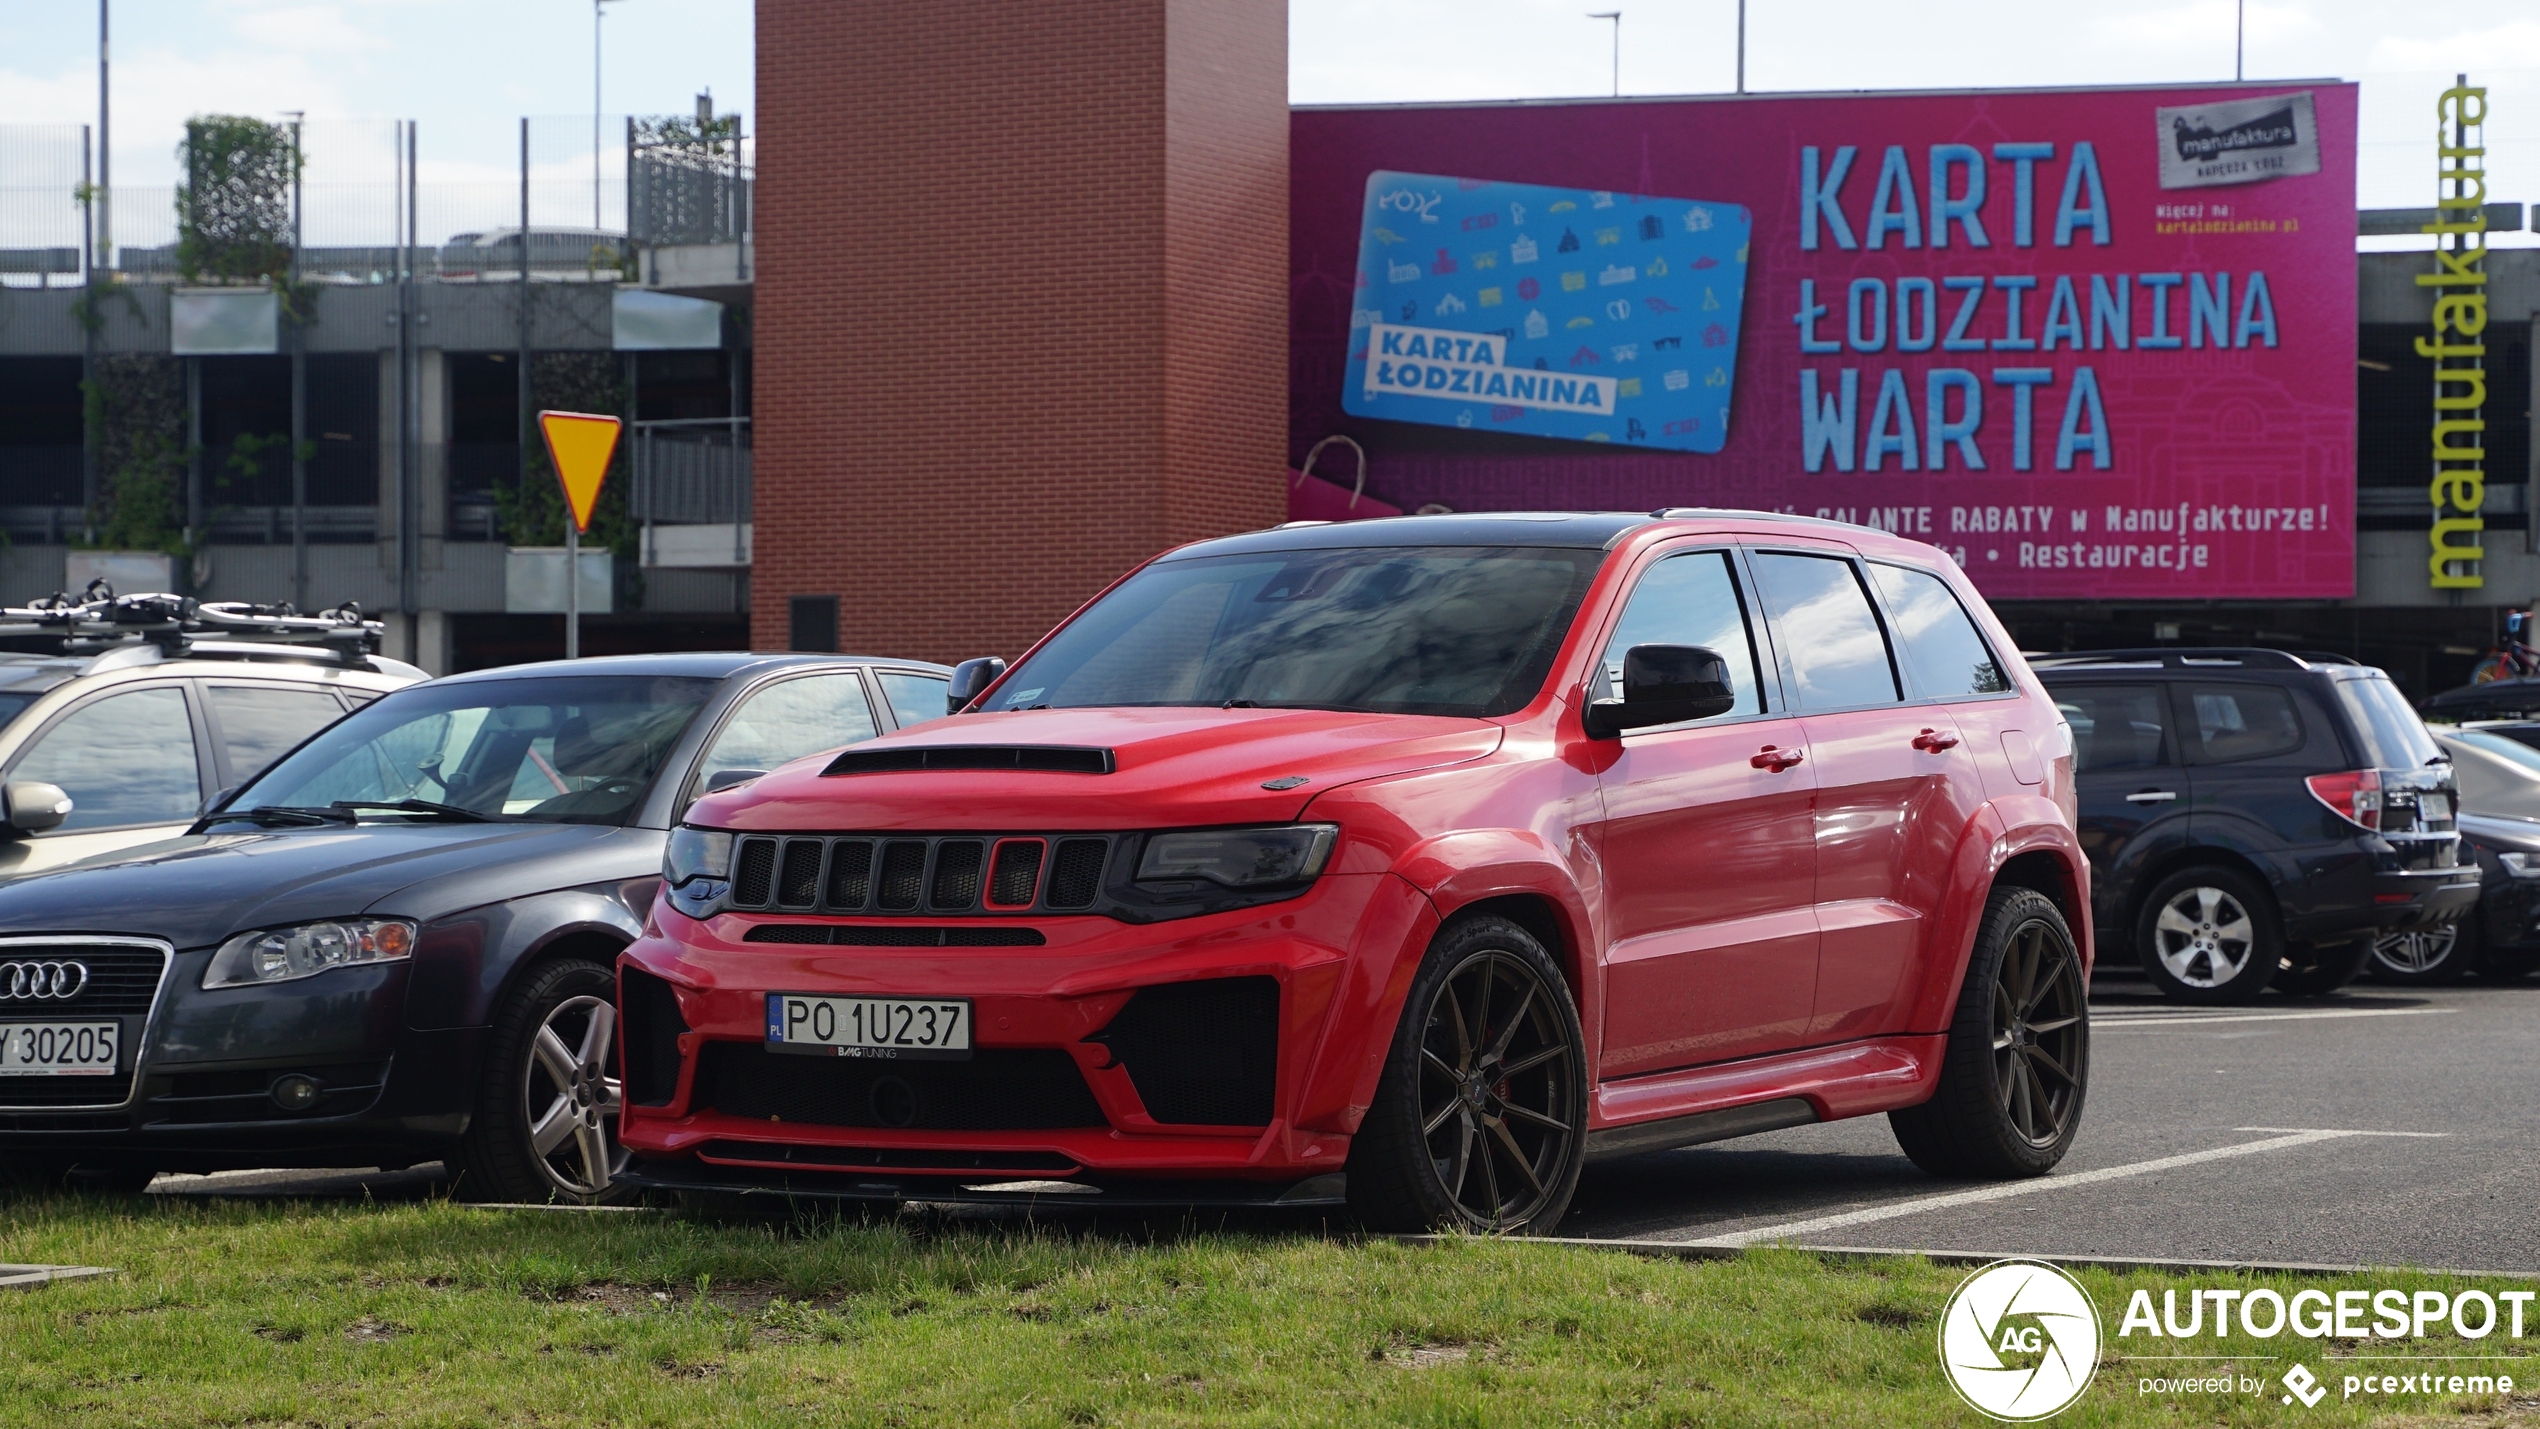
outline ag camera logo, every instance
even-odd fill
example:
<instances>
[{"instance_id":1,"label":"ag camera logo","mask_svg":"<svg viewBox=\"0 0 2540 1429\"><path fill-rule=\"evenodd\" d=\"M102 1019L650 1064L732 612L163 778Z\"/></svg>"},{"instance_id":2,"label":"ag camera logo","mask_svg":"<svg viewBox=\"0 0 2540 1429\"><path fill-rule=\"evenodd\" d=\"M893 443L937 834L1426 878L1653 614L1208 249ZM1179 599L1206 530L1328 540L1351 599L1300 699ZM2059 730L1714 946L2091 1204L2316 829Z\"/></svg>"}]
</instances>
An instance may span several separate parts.
<instances>
[{"instance_id":1,"label":"ag camera logo","mask_svg":"<svg viewBox=\"0 0 2540 1429\"><path fill-rule=\"evenodd\" d=\"M1978 1269L1956 1289L1942 1313L1938 1353L1951 1386L1974 1410L2001 1421L2028 1422L2049 1418L2073 1404L2087 1388L2099 1361L2101 1329L2095 1306L2077 1281L2055 1266L2029 1260L2004 1260Z\"/></svg>"}]
</instances>

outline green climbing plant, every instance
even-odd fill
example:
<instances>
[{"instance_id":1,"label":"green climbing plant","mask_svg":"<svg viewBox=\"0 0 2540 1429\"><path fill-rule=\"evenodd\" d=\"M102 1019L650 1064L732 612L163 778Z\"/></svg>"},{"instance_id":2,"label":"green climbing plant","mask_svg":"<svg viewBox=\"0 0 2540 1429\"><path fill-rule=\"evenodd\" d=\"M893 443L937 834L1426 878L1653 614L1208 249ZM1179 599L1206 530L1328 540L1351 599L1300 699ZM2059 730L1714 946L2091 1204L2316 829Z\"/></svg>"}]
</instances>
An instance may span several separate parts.
<instances>
[{"instance_id":1,"label":"green climbing plant","mask_svg":"<svg viewBox=\"0 0 2540 1429\"><path fill-rule=\"evenodd\" d=\"M175 194L178 235L176 254L178 270L188 283L233 282L261 283L285 293L292 259L291 189L300 161L289 127L246 116L202 115L189 119L177 154L184 177Z\"/></svg>"}]
</instances>

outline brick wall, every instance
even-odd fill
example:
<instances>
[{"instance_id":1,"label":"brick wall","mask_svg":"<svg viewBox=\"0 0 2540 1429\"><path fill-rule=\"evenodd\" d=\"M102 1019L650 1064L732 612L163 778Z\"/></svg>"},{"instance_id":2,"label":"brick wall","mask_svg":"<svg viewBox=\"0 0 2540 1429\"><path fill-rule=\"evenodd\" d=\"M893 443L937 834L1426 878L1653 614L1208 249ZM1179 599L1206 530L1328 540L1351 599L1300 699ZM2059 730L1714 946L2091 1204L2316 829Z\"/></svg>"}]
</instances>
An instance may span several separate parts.
<instances>
[{"instance_id":1,"label":"brick wall","mask_svg":"<svg viewBox=\"0 0 2540 1429\"><path fill-rule=\"evenodd\" d=\"M855 0L759 0L754 645L783 648L788 596L837 593L845 648L946 660L1019 651L1109 579L1168 545L1283 520L1286 423L1287 126L1285 0L954 0L923 7Z\"/></svg>"}]
</instances>

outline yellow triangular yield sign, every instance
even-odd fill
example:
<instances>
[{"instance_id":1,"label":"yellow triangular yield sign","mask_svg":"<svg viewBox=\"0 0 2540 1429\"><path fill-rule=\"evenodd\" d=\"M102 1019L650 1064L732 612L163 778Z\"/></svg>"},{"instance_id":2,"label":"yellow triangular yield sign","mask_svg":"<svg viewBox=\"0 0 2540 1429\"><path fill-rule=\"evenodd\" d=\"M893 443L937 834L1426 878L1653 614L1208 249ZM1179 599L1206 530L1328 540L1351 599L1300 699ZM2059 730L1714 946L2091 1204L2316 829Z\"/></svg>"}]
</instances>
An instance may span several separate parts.
<instances>
[{"instance_id":1,"label":"yellow triangular yield sign","mask_svg":"<svg viewBox=\"0 0 2540 1429\"><path fill-rule=\"evenodd\" d=\"M577 533L587 533L622 425L619 417L558 411L540 411L539 421Z\"/></svg>"}]
</instances>

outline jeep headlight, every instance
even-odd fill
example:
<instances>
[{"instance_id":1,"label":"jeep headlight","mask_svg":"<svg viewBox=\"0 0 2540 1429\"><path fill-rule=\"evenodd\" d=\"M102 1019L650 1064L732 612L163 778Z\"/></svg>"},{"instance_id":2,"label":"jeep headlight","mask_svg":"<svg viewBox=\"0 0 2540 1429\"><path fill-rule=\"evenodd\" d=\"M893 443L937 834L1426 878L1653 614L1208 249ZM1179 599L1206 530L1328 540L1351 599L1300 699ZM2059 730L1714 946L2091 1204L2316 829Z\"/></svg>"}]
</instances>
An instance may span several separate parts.
<instances>
[{"instance_id":1,"label":"jeep headlight","mask_svg":"<svg viewBox=\"0 0 2540 1429\"><path fill-rule=\"evenodd\" d=\"M266 985L311 977L335 968L409 959L417 930L412 922L396 919L344 919L242 933L229 939L216 952L204 972L203 989Z\"/></svg>"},{"instance_id":2,"label":"jeep headlight","mask_svg":"<svg viewBox=\"0 0 2540 1429\"><path fill-rule=\"evenodd\" d=\"M1203 879L1236 889L1261 888L1307 881L1321 874L1340 832L1335 824L1311 824L1280 827L1221 829L1163 833L1149 837L1136 879L1141 883Z\"/></svg>"},{"instance_id":3,"label":"jeep headlight","mask_svg":"<svg viewBox=\"0 0 2540 1429\"><path fill-rule=\"evenodd\" d=\"M684 825L674 828L666 844L663 871L664 887L673 906L688 917L703 918L712 913L731 890L730 871L735 835L728 831L701 829Z\"/></svg>"}]
</instances>

